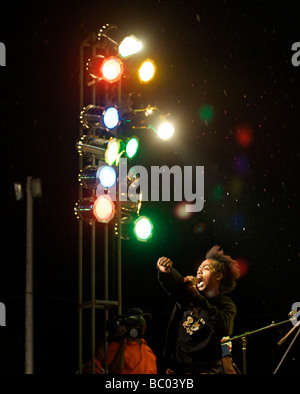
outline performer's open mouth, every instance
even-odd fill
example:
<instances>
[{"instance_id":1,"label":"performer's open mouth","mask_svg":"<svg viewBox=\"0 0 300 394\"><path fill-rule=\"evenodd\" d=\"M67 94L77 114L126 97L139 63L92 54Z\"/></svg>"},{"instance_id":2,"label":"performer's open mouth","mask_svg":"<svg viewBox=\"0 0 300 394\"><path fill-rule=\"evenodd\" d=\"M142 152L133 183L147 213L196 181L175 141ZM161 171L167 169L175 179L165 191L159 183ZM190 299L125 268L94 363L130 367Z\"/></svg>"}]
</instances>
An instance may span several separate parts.
<instances>
[{"instance_id":1,"label":"performer's open mouth","mask_svg":"<svg viewBox=\"0 0 300 394\"><path fill-rule=\"evenodd\" d=\"M197 287L199 290L203 289L204 285L203 278L199 276L198 275L197 280L198 280Z\"/></svg>"}]
</instances>

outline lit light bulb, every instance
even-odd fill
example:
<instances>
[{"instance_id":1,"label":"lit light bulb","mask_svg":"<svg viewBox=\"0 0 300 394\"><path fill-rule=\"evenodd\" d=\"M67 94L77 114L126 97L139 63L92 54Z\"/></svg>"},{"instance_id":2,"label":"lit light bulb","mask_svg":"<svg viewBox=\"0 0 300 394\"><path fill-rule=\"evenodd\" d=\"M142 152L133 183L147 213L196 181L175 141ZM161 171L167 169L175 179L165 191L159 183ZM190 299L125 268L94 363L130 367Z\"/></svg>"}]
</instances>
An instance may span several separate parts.
<instances>
[{"instance_id":1,"label":"lit light bulb","mask_svg":"<svg viewBox=\"0 0 300 394\"><path fill-rule=\"evenodd\" d=\"M133 158L137 152L139 144L138 139L134 137L128 140L125 151L128 158Z\"/></svg>"},{"instance_id":2,"label":"lit light bulb","mask_svg":"<svg viewBox=\"0 0 300 394\"><path fill-rule=\"evenodd\" d=\"M100 69L102 77L104 80L110 83L114 83L120 79L123 72L123 64L121 60L113 56L104 59Z\"/></svg>"},{"instance_id":3,"label":"lit light bulb","mask_svg":"<svg viewBox=\"0 0 300 394\"><path fill-rule=\"evenodd\" d=\"M163 122L159 127L157 131L158 136L163 140L167 140L171 138L173 136L174 132L174 126L167 122Z\"/></svg>"},{"instance_id":4,"label":"lit light bulb","mask_svg":"<svg viewBox=\"0 0 300 394\"><path fill-rule=\"evenodd\" d=\"M144 61L140 68L138 72L139 78L140 81L146 83L150 81L154 77L156 70L156 69L155 65L153 61L148 59L149 60Z\"/></svg>"},{"instance_id":5,"label":"lit light bulb","mask_svg":"<svg viewBox=\"0 0 300 394\"><path fill-rule=\"evenodd\" d=\"M97 220L98 221L103 223L107 223L114 217L115 211L115 206L112 200L111 199L108 195L101 195L95 200L93 209L93 213Z\"/></svg>"},{"instance_id":6,"label":"lit light bulb","mask_svg":"<svg viewBox=\"0 0 300 394\"><path fill-rule=\"evenodd\" d=\"M116 127L118 125L119 121L119 114L118 110L114 107L110 107L105 110L105 111L103 119L104 123L107 128L112 129Z\"/></svg>"},{"instance_id":7,"label":"lit light bulb","mask_svg":"<svg viewBox=\"0 0 300 394\"><path fill-rule=\"evenodd\" d=\"M114 164L117 159L120 149L120 142L115 138L111 140L110 140L106 149L105 154L105 161L110 165Z\"/></svg>"},{"instance_id":8,"label":"lit light bulb","mask_svg":"<svg viewBox=\"0 0 300 394\"><path fill-rule=\"evenodd\" d=\"M105 166L101 167L98 174L98 178L100 182L105 188L109 188L113 186L115 184L117 176L114 168L110 166Z\"/></svg>"},{"instance_id":9,"label":"lit light bulb","mask_svg":"<svg viewBox=\"0 0 300 394\"><path fill-rule=\"evenodd\" d=\"M132 36L125 37L119 46L119 53L121 57L128 57L136 53L142 49L142 44L135 36L131 35Z\"/></svg>"},{"instance_id":10,"label":"lit light bulb","mask_svg":"<svg viewBox=\"0 0 300 394\"><path fill-rule=\"evenodd\" d=\"M151 222L147 217L143 216L141 216L135 221L134 228L134 232L138 240L143 241L147 241L152 236L152 232L153 226Z\"/></svg>"}]
</instances>

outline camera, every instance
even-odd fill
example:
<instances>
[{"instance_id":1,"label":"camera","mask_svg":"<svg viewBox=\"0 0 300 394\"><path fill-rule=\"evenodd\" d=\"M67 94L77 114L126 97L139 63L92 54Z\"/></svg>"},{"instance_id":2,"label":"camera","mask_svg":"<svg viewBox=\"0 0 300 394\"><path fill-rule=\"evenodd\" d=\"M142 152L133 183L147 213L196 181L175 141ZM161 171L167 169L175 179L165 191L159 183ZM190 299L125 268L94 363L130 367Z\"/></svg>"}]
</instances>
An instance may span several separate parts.
<instances>
[{"instance_id":1,"label":"camera","mask_svg":"<svg viewBox=\"0 0 300 394\"><path fill-rule=\"evenodd\" d=\"M141 338L143 334L143 330L146 325L146 322L143 316L148 315L143 313L143 311L138 308L134 308L130 310L124 315L114 317L114 331L121 327L125 327L126 331L123 337L136 339L137 338Z\"/></svg>"}]
</instances>

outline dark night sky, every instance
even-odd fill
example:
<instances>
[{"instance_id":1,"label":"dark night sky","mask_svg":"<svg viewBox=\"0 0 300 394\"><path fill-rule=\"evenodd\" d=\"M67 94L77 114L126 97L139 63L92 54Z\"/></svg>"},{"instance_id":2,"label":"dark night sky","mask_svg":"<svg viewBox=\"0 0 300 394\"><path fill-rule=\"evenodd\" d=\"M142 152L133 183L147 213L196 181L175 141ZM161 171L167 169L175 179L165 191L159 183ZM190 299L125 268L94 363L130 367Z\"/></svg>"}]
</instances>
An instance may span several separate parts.
<instances>
[{"instance_id":1,"label":"dark night sky","mask_svg":"<svg viewBox=\"0 0 300 394\"><path fill-rule=\"evenodd\" d=\"M232 297L238 308L234 336L285 320L292 304L299 300L299 258L297 194L299 107L299 85L300 67L294 67L291 62L293 43L299 41L299 24L294 3L262 1L243 2L227 1L128 1L123 1L27 2L2 4L0 39L6 46L7 66L0 69L1 87L2 196L1 205L3 231L0 272L0 301L5 303L7 312L7 326L0 329L0 367L5 374L13 369L23 374L24 356L25 226L25 201L16 202L13 187L15 180L24 181L29 174L41 178L44 196L35 202L34 254L35 332L35 368L37 373L45 373L53 363L68 357L68 365L57 366L57 373L73 374L77 367L77 221L72 210L78 196L77 172L78 160L75 145L79 132L79 45L92 33L97 32L102 23L113 23L125 32L136 34L146 43L146 56L155 58L158 69L156 80L144 90L152 102L157 103L162 110L172 114L176 128L174 140L163 144L148 135L136 161L140 164L205 166L205 204L203 210L186 219L175 216L175 203L144 203L142 210L154 219L154 234L149 245L134 240L123 242L123 307L139 306L153 315L148 335L149 343L160 357L164 333L172 305L157 283L155 265L157 258L163 255L172 258L177 269L184 274L191 274L210 246L218 244L230 255L243 261L244 272ZM280 348L276 344L291 327L290 323L248 337L248 373L272 374L288 344ZM299 339L282 366L281 373L295 373L299 362ZM97 283L101 294L102 233L99 227ZM241 368L241 345L234 342L234 355ZM212 119L202 119L205 106L212 111ZM89 331L87 327L85 342L89 343Z\"/></svg>"}]
</instances>

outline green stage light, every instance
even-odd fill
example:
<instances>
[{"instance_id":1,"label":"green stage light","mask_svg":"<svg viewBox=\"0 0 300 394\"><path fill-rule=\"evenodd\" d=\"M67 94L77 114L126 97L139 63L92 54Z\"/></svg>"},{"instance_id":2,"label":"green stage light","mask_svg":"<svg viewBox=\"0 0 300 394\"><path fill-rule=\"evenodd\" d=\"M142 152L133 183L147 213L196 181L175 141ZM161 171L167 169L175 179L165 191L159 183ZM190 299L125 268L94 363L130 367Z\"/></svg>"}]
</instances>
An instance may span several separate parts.
<instances>
[{"instance_id":1,"label":"green stage light","mask_svg":"<svg viewBox=\"0 0 300 394\"><path fill-rule=\"evenodd\" d=\"M126 154L129 159L133 158L136 154L138 150L139 144L138 139L135 137L131 137L127 142L125 150Z\"/></svg>"},{"instance_id":2,"label":"green stage light","mask_svg":"<svg viewBox=\"0 0 300 394\"><path fill-rule=\"evenodd\" d=\"M135 235L139 241L148 241L152 236L152 234L153 226L151 222L148 218L144 216L140 216L139 218L135 220L134 225L134 231Z\"/></svg>"}]
</instances>

